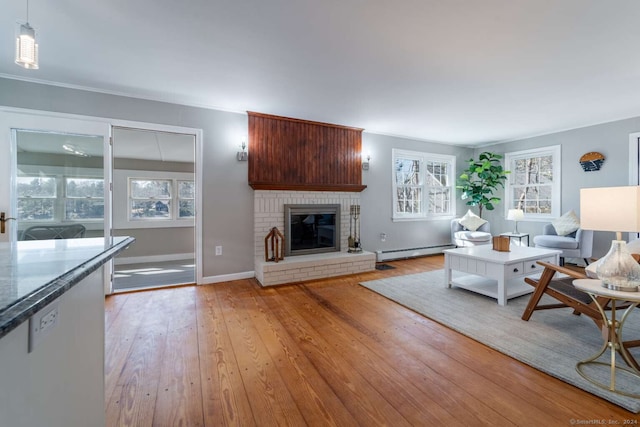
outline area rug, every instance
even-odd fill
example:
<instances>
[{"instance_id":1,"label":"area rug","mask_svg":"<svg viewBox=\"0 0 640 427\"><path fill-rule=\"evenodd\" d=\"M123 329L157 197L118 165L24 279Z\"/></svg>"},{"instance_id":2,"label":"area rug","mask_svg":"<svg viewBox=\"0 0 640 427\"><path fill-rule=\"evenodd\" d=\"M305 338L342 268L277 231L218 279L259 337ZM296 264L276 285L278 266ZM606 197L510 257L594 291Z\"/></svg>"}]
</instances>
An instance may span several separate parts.
<instances>
[{"instance_id":1,"label":"area rug","mask_svg":"<svg viewBox=\"0 0 640 427\"><path fill-rule=\"evenodd\" d=\"M414 311L535 368L620 406L634 413L640 412L640 399L627 397L596 386L584 379L576 370L576 363L595 355L602 346L602 338L594 323L587 316L575 316L569 308L535 311L528 322L522 321L521 316L529 300L529 295L509 300L507 306L499 306L496 300L458 288L448 288L444 286L444 269L365 282L360 284ZM640 309L635 309L624 325L623 335L625 340L640 339ZM627 392L640 393L640 380L626 375L616 375L616 387ZM588 372L607 385L609 381L609 370L605 367L590 368ZM640 347L631 350L636 360L640 360ZM556 301L545 295L543 304ZM609 360L608 350L601 360ZM622 365L626 366L624 362L617 357Z\"/></svg>"}]
</instances>

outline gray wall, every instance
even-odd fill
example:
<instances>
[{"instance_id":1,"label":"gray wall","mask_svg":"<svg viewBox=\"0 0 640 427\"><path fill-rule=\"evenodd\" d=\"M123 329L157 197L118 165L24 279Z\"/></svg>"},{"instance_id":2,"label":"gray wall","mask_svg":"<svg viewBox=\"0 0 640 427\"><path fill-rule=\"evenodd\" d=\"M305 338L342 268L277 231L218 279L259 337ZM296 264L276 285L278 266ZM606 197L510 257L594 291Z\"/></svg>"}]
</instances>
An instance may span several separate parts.
<instances>
[{"instance_id":1,"label":"gray wall","mask_svg":"<svg viewBox=\"0 0 640 427\"><path fill-rule=\"evenodd\" d=\"M480 148L475 150L475 156L483 151L491 151L501 153L554 145L562 145L562 168L561 209L563 214L572 209L579 215L580 206L579 193L580 188L620 186L629 185L629 134L640 131L640 118L632 118L624 120L597 125ZM514 222L505 220L504 205L501 204L496 210L482 215L492 223L492 232L512 231ZM595 150L605 155L605 161L600 171L584 172L578 160L584 154ZM594 257L598 258L606 254L615 235L609 232L594 232ZM541 234L544 222L523 221L518 223L518 231L531 233L531 240L534 235Z\"/></svg>"},{"instance_id":2,"label":"gray wall","mask_svg":"<svg viewBox=\"0 0 640 427\"><path fill-rule=\"evenodd\" d=\"M408 221L392 222L392 148L440 154L457 155L456 176L464 169L466 160L473 156L473 149L395 137L373 134L365 132L363 136L363 152L372 154L369 171L363 171L363 184L367 185L361 196L361 240L364 249L370 251L404 249L438 245L451 243L450 234L450 220ZM466 212L466 206L458 199L457 204L457 210L460 215ZM386 234L386 241L382 242L380 237L381 232Z\"/></svg>"},{"instance_id":3,"label":"gray wall","mask_svg":"<svg viewBox=\"0 0 640 427\"><path fill-rule=\"evenodd\" d=\"M241 138L247 135L247 115L49 86L0 78L0 105L196 128L203 129L203 254L203 273L204 277L253 271L253 193L247 182L247 163L234 160ZM449 220L400 222L391 222L391 149L395 148L458 155L456 176L464 169L466 160L484 150L491 150L501 153L557 144L562 144L562 213L572 209L579 213L579 188L586 187L628 185L628 135L640 130L640 118L625 120L475 149L452 146L367 133L363 133L363 151L372 154L370 169L363 172L363 183L369 187L361 195L362 211L362 246L369 251L400 249L449 243ZM601 151L607 159L599 172L583 172L578 162L579 156L590 151ZM504 206L500 204L496 210L482 215L492 223L493 234L512 230L513 222L504 220ZM602 256L608 249L613 233L597 232L594 256ZM533 235L540 233L544 223L521 222L518 229ZM468 207L457 197L457 213L462 216ZM223 246L223 256L214 256L215 246ZM380 233L387 233L387 242L380 242Z\"/></svg>"},{"instance_id":4,"label":"gray wall","mask_svg":"<svg viewBox=\"0 0 640 427\"><path fill-rule=\"evenodd\" d=\"M252 190L247 184L247 163L235 160L235 154L242 139L247 133L247 118L245 114L232 113L71 89L0 78L0 105L21 108L152 123L203 129L203 213L203 275L207 277L249 271L253 271L253 201ZM223 256L214 256L216 246L223 246Z\"/></svg>"},{"instance_id":5,"label":"gray wall","mask_svg":"<svg viewBox=\"0 0 640 427\"><path fill-rule=\"evenodd\" d=\"M113 229L114 236L130 236L136 238L136 242L120 254L118 258L126 258L169 255L174 254L186 254L193 253L195 248L194 231L194 227L176 227L172 228L124 229Z\"/></svg>"},{"instance_id":6,"label":"gray wall","mask_svg":"<svg viewBox=\"0 0 640 427\"><path fill-rule=\"evenodd\" d=\"M119 258L132 257L139 257L195 253L195 227L187 227L145 228L135 228L119 229L114 227L113 236L130 236L136 238L136 242L120 255ZM148 171L194 173L194 163L166 161L155 161L120 158L114 158L113 163L114 171L118 169ZM117 199L117 191L126 193L128 189L118 188L114 185L114 199ZM114 201L113 212L114 218L118 215L118 204ZM114 139L114 145L119 142ZM120 193L125 197L127 195Z\"/></svg>"}]
</instances>

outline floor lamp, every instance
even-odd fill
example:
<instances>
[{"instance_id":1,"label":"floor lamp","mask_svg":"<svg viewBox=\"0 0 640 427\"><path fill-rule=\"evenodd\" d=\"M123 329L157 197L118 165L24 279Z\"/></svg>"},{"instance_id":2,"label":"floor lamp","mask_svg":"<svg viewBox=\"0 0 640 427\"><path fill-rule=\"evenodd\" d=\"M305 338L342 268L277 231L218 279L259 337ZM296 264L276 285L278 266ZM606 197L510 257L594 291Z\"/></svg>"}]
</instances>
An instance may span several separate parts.
<instances>
[{"instance_id":1,"label":"floor lamp","mask_svg":"<svg viewBox=\"0 0 640 427\"><path fill-rule=\"evenodd\" d=\"M596 270L597 275L606 288L623 291L637 291L640 283L640 265L631 256L626 246L626 242L622 240L622 232L640 232L640 186L626 186L622 187L586 188L580 190L580 227L589 230L616 232L616 240L613 240L610 250L598 263Z\"/></svg>"}]
</instances>

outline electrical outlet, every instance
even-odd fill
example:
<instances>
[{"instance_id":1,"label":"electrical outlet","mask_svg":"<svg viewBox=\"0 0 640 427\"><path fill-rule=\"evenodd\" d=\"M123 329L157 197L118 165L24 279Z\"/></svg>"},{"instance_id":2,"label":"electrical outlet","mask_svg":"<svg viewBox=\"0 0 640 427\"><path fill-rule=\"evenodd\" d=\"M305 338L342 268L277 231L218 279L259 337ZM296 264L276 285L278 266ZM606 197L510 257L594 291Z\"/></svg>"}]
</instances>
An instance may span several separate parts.
<instances>
[{"instance_id":1,"label":"electrical outlet","mask_svg":"<svg viewBox=\"0 0 640 427\"><path fill-rule=\"evenodd\" d=\"M28 351L32 352L37 344L46 336L50 334L50 333L58 323L59 313L58 301L56 300L32 316L29 320L29 346Z\"/></svg>"},{"instance_id":2,"label":"electrical outlet","mask_svg":"<svg viewBox=\"0 0 640 427\"><path fill-rule=\"evenodd\" d=\"M380 233L380 239L383 243L384 242L386 241L386 237L387 237L386 233Z\"/></svg>"},{"instance_id":3,"label":"electrical outlet","mask_svg":"<svg viewBox=\"0 0 640 427\"><path fill-rule=\"evenodd\" d=\"M216 246L215 249L215 255L218 256L222 255L222 246Z\"/></svg>"}]
</instances>

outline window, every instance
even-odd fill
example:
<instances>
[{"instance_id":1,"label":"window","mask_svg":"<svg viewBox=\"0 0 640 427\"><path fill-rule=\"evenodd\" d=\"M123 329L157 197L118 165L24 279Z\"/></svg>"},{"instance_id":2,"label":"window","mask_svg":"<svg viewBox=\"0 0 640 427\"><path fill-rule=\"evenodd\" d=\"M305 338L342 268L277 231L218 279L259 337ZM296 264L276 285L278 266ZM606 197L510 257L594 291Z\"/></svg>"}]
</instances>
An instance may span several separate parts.
<instances>
[{"instance_id":1,"label":"window","mask_svg":"<svg viewBox=\"0 0 640 427\"><path fill-rule=\"evenodd\" d=\"M179 207L178 218L195 218L195 181L190 181L178 180L178 203Z\"/></svg>"},{"instance_id":2,"label":"window","mask_svg":"<svg viewBox=\"0 0 640 427\"><path fill-rule=\"evenodd\" d=\"M191 180L157 179L129 178L129 220L170 220L175 218L182 219L193 219L195 215L195 182ZM172 211L177 205L177 212Z\"/></svg>"},{"instance_id":3,"label":"window","mask_svg":"<svg viewBox=\"0 0 640 427\"><path fill-rule=\"evenodd\" d=\"M393 220L401 220L439 218L453 215L452 201L454 197L455 156L433 154L394 149L393 154Z\"/></svg>"},{"instance_id":4,"label":"window","mask_svg":"<svg viewBox=\"0 0 640 427\"><path fill-rule=\"evenodd\" d=\"M505 196L505 209L523 209L526 218L533 219L537 218L546 220L560 216L561 211L560 200L561 177L560 173L561 155L561 149L558 145L529 150L507 153L505 155L506 168L511 171L507 180L507 189Z\"/></svg>"},{"instance_id":5,"label":"window","mask_svg":"<svg viewBox=\"0 0 640 427\"><path fill-rule=\"evenodd\" d=\"M65 178L65 220L102 220L104 217L104 180L93 178Z\"/></svg>"},{"instance_id":6,"label":"window","mask_svg":"<svg viewBox=\"0 0 640 427\"><path fill-rule=\"evenodd\" d=\"M57 181L55 177L37 176L21 176L17 178L17 208L19 221L54 221L56 212L55 208L57 195Z\"/></svg>"},{"instance_id":7,"label":"window","mask_svg":"<svg viewBox=\"0 0 640 427\"><path fill-rule=\"evenodd\" d=\"M104 179L94 177L71 177L57 174L52 176L43 176L25 175L17 177L17 194L18 220L30 222L47 222L102 221L104 217Z\"/></svg>"},{"instance_id":8,"label":"window","mask_svg":"<svg viewBox=\"0 0 640 427\"><path fill-rule=\"evenodd\" d=\"M172 194L171 190L172 184L172 180L130 179L129 183L130 205L130 219L171 219L170 209Z\"/></svg>"}]
</instances>

